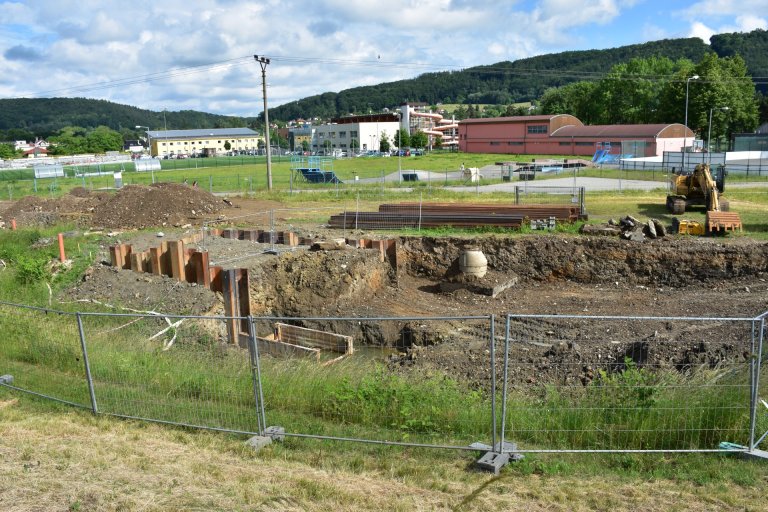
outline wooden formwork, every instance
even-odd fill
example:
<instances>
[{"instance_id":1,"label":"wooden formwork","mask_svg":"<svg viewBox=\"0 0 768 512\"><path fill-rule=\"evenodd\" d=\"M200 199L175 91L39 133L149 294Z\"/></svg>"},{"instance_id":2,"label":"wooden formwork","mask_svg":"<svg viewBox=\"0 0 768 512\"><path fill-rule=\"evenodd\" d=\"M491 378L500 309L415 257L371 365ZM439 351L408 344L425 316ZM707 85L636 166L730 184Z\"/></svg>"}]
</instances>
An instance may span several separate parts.
<instances>
[{"instance_id":1,"label":"wooden formwork","mask_svg":"<svg viewBox=\"0 0 768 512\"><path fill-rule=\"evenodd\" d=\"M346 355L350 355L354 353L354 346L352 336L343 335L281 323L275 323L275 330L276 332L275 339L284 343L330 351Z\"/></svg>"}]
</instances>

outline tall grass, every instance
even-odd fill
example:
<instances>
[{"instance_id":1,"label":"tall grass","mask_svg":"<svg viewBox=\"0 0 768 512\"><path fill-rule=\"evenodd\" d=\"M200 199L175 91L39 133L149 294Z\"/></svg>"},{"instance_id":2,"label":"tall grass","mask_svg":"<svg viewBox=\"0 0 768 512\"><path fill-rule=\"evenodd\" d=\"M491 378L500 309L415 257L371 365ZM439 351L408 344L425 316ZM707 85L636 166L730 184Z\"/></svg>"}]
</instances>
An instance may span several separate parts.
<instances>
[{"instance_id":1,"label":"tall grass","mask_svg":"<svg viewBox=\"0 0 768 512\"><path fill-rule=\"evenodd\" d=\"M512 391L507 402L506 435L527 448L566 449L712 449L722 440L743 441L749 424L746 368L716 381L704 371L690 376L669 371L654 373L628 365L622 372L602 375L588 386L530 386ZM263 357L261 367L267 423L284 426L288 432L327 436L465 446L476 440L489 441L491 433L491 401L487 391L471 388L445 372L398 372L373 359L351 358L336 365L322 366L313 361L281 360ZM156 318L87 316L82 317L98 407L101 412L238 431L256 431L258 427L252 375L247 350L220 345L215 336L224 327L218 320L187 320L176 330L177 342L168 350L162 349L162 340L149 340L165 323ZM88 406L89 398L75 317L0 306L0 329L6 334L0 345L0 370L14 375L17 386Z\"/></svg>"}]
</instances>

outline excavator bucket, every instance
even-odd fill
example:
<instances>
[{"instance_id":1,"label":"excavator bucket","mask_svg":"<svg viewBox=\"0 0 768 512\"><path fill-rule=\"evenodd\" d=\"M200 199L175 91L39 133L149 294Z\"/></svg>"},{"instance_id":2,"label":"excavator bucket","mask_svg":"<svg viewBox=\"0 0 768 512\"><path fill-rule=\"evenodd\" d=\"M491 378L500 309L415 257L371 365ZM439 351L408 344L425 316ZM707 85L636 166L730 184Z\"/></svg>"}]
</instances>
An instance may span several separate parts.
<instances>
[{"instance_id":1,"label":"excavator bucket","mask_svg":"<svg viewBox=\"0 0 768 512\"><path fill-rule=\"evenodd\" d=\"M711 211L707 211L706 218L707 231L711 233L718 231L734 231L737 229L742 232L742 222L738 213L733 212Z\"/></svg>"}]
</instances>

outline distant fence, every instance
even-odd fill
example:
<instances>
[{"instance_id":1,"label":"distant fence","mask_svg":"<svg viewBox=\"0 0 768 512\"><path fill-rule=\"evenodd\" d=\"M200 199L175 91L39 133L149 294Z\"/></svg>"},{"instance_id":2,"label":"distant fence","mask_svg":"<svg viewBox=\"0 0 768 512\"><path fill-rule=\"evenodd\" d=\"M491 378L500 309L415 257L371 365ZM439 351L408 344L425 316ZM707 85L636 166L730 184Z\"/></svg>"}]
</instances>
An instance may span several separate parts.
<instances>
[{"instance_id":1,"label":"distant fence","mask_svg":"<svg viewBox=\"0 0 768 512\"><path fill-rule=\"evenodd\" d=\"M622 159L620 165L621 170L634 171L663 171L667 172L692 171L698 164L708 164L713 167L725 165L729 173L745 180L764 178L768 176L768 152L699 153L664 152L663 157L636 158Z\"/></svg>"},{"instance_id":2,"label":"distant fence","mask_svg":"<svg viewBox=\"0 0 768 512\"><path fill-rule=\"evenodd\" d=\"M0 390L22 392L108 415L229 432L486 452L493 456L516 456L528 452L721 452L721 441L737 452L754 452L766 436L768 417L760 404L761 368L764 364L765 314L755 318L621 317L538 315L509 315L500 323L495 316L330 318L236 317L246 327L240 346L226 344L226 323L234 317L165 315L157 313L68 312L0 303ZM320 358L297 354L266 355L278 323L300 325L351 339L345 354L324 353Z\"/></svg>"}]
</instances>

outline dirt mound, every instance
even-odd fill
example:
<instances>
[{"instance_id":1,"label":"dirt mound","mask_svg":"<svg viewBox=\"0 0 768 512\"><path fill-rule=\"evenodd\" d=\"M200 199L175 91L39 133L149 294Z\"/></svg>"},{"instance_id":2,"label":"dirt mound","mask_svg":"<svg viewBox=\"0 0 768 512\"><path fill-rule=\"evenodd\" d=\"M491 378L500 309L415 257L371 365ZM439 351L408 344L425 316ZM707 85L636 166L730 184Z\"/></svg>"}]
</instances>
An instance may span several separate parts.
<instances>
[{"instance_id":1,"label":"dirt mound","mask_svg":"<svg viewBox=\"0 0 768 512\"><path fill-rule=\"evenodd\" d=\"M88 220L98 205L109 200L110 195L106 193L89 193L85 194L81 192L76 195L67 195L54 199L48 199L35 196L27 196L14 203L3 212L2 218L6 220L14 218L19 226L46 226L55 224L65 219L80 220L84 218Z\"/></svg>"},{"instance_id":2,"label":"dirt mound","mask_svg":"<svg viewBox=\"0 0 768 512\"><path fill-rule=\"evenodd\" d=\"M99 206L94 212L94 222L106 228L142 228L154 226L178 226L220 211L225 204L221 199L201 189L181 184L169 183L157 183L150 186L127 186L122 189L107 202Z\"/></svg>"},{"instance_id":3,"label":"dirt mound","mask_svg":"<svg viewBox=\"0 0 768 512\"><path fill-rule=\"evenodd\" d=\"M181 184L169 183L157 183L150 186L126 186L115 194L104 192L93 193L81 187L77 187L68 194L56 199L47 199L34 196L27 196L11 205L2 215L3 219L16 218L18 226L51 225L66 219L76 220L81 224L114 229L123 228L144 228L154 226L178 226L205 218L220 211L225 204L221 199L201 189Z\"/></svg>"}]
</instances>

